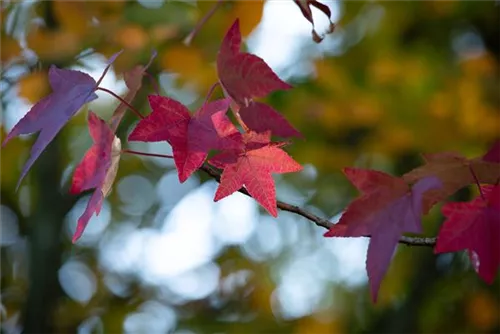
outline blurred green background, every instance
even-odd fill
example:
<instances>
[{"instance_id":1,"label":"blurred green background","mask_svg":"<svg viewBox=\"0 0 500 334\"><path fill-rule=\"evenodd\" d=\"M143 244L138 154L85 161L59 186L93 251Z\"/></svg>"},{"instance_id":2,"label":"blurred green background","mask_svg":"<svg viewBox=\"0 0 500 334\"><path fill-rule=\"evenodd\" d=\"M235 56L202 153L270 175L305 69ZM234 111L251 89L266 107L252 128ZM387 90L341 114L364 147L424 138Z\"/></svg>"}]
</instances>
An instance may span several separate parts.
<instances>
[{"instance_id":1,"label":"blurred green background","mask_svg":"<svg viewBox=\"0 0 500 334\"><path fill-rule=\"evenodd\" d=\"M86 124L87 107L108 120L118 102L103 93L100 97L75 116L35 164L17 193L14 188L35 136L14 139L1 150L1 320L3 333L68 333L440 333L500 333L499 278L489 287L473 272L465 252L435 256L430 248L400 246L381 287L378 304L370 303L365 267L366 239L322 238L324 231L304 219L283 211L276 220L240 193L213 204L216 182L199 172L181 186L171 160L123 155L115 184L99 216L92 219L82 239L74 245L69 241L89 196L67 194L73 170L91 144ZM304 172L276 177L278 198L304 207L333 221L357 194L340 173L347 166L378 169L398 176L421 164L420 152L458 151L471 158L483 154L500 132L500 6L494 1L412 1L400 2L324 1L332 10L337 29L319 45L311 41L311 27L293 1L224 1L188 47L182 42L215 1L2 1L1 6L1 46L2 138L36 101L51 92L46 76L50 65L83 70L98 78L107 57L124 48L102 85L124 95L123 72L148 61L153 49L159 52L149 71L159 82L163 93L196 109L217 77L214 62L223 34L238 16L247 49L265 59L295 89L272 94L266 101L286 116L306 137L286 148L304 167ZM153 153L170 154L168 143L130 143L128 148ZM442 221L438 206L424 220L425 235L435 236ZM134 105L144 114L150 112L145 99L153 87L147 77ZM117 132L123 141L138 120L130 113ZM458 192L453 200L467 200L478 192L471 187ZM328 23L322 12L313 11L319 33Z\"/></svg>"}]
</instances>

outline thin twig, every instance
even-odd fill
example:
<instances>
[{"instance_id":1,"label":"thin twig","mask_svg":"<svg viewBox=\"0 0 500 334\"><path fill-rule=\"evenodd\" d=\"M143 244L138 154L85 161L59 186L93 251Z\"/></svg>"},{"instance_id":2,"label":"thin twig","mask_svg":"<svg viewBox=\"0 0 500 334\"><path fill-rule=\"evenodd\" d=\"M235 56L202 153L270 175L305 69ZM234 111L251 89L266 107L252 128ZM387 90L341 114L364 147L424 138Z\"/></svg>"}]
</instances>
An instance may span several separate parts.
<instances>
[{"instance_id":1,"label":"thin twig","mask_svg":"<svg viewBox=\"0 0 500 334\"><path fill-rule=\"evenodd\" d=\"M207 12L203 18L199 21L195 27L190 33L183 41L185 45L189 46L198 33L206 22L213 16L216 11L222 4L224 0L217 0L216 4Z\"/></svg>"},{"instance_id":2,"label":"thin twig","mask_svg":"<svg viewBox=\"0 0 500 334\"><path fill-rule=\"evenodd\" d=\"M123 152L121 153L125 153L137 155L148 156L153 157L168 158L172 159L174 157L171 155L167 155L151 153L142 152L126 149L125 149L121 151Z\"/></svg>"},{"instance_id":3,"label":"thin twig","mask_svg":"<svg viewBox=\"0 0 500 334\"><path fill-rule=\"evenodd\" d=\"M97 90L100 90L105 92L113 96L117 99L122 103L126 105L130 110L136 114L139 118L144 119L145 117L138 112L135 108L121 97L110 90L102 87L97 87Z\"/></svg>"},{"instance_id":4,"label":"thin twig","mask_svg":"<svg viewBox=\"0 0 500 334\"><path fill-rule=\"evenodd\" d=\"M486 200L486 199L483 192L478 178L471 165L470 164L469 169L474 179L479 191L481 197L485 202Z\"/></svg>"},{"instance_id":5,"label":"thin twig","mask_svg":"<svg viewBox=\"0 0 500 334\"><path fill-rule=\"evenodd\" d=\"M329 220L320 217L307 210L295 205L290 204L282 201L277 201L277 207L283 211L287 211L298 215L304 217L318 226L330 230L335 224ZM422 246L433 247L436 243L436 238L430 237L413 237L401 236L399 243L411 246ZM213 167L205 163L199 168L220 183L220 173ZM134 151L126 149L121 152L139 155L168 158L174 158L170 155L166 155ZM252 197L245 188L241 187L238 191L247 196ZM364 237L370 237L369 235Z\"/></svg>"},{"instance_id":6,"label":"thin twig","mask_svg":"<svg viewBox=\"0 0 500 334\"><path fill-rule=\"evenodd\" d=\"M312 222L318 226L329 230L331 228L336 224L327 219L322 218L305 209L282 201L277 201L277 207L281 210L291 212L303 217L307 219ZM399 243L411 246L426 246L431 247L435 246L436 242L436 238L428 237L413 237L401 236ZM218 182L220 182L220 176L219 172L209 165L205 164L200 168ZM237 191L243 194L252 197L245 188L242 188Z\"/></svg>"}]
</instances>

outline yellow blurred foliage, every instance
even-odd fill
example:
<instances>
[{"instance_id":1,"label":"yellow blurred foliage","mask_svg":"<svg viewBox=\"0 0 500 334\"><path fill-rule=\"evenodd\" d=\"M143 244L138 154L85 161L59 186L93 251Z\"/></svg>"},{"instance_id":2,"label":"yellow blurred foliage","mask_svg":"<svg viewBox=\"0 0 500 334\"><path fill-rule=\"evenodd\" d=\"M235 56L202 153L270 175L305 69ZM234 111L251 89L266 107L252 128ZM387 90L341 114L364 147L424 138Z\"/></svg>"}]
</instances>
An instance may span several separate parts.
<instances>
[{"instance_id":1,"label":"yellow blurred foliage","mask_svg":"<svg viewBox=\"0 0 500 334\"><path fill-rule=\"evenodd\" d=\"M262 275L260 280L258 281L258 285L256 285L254 291L251 295L250 303L252 304L254 308L259 310L265 314L273 314L272 306L273 300L272 302L273 294L275 291L275 286L268 276L266 272L261 267L256 270L262 270L262 272L256 272L255 275Z\"/></svg>"},{"instance_id":2,"label":"yellow blurred foliage","mask_svg":"<svg viewBox=\"0 0 500 334\"><path fill-rule=\"evenodd\" d=\"M300 319L295 329L294 333L296 334L329 333L333 334L336 333L345 333L345 329L342 328L341 322L337 319L329 319L329 321L321 321L312 316L308 316L310 317L305 317Z\"/></svg>"},{"instance_id":3,"label":"yellow blurred foliage","mask_svg":"<svg viewBox=\"0 0 500 334\"><path fill-rule=\"evenodd\" d=\"M142 26L134 24L121 27L115 32L114 37L114 41L121 47L127 50L138 51L144 48L149 42L149 38L148 34Z\"/></svg>"},{"instance_id":4,"label":"yellow blurred foliage","mask_svg":"<svg viewBox=\"0 0 500 334\"><path fill-rule=\"evenodd\" d=\"M6 35L2 33L0 39L1 39L0 58L0 59L2 63L6 63L7 62L13 58L20 56L22 50L20 46L18 41L10 36Z\"/></svg>"},{"instance_id":5,"label":"yellow blurred foliage","mask_svg":"<svg viewBox=\"0 0 500 334\"><path fill-rule=\"evenodd\" d=\"M460 66L464 73L468 77L477 77L491 75L489 76L494 76L497 72L497 67L498 67L493 55L485 52L479 56L473 57L468 58L460 62Z\"/></svg>"},{"instance_id":6,"label":"yellow blurred foliage","mask_svg":"<svg viewBox=\"0 0 500 334\"><path fill-rule=\"evenodd\" d=\"M355 126L375 126L379 121L383 115L379 101L375 98L365 96L353 101L353 102L349 111L350 118L346 118L349 120L349 123Z\"/></svg>"},{"instance_id":7,"label":"yellow blurred foliage","mask_svg":"<svg viewBox=\"0 0 500 334\"><path fill-rule=\"evenodd\" d=\"M228 17L228 26L232 24L235 18L240 18L240 30L243 37L247 37L256 27L261 21L263 12L264 4L264 0L255 0L253 1L236 1Z\"/></svg>"},{"instance_id":8,"label":"yellow blurred foliage","mask_svg":"<svg viewBox=\"0 0 500 334\"><path fill-rule=\"evenodd\" d=\"M18 84L19 90L19 96L24 98L31 103L35 103L50 93L51 90L49 84L48 77L48 73L39 71L37 72L30 73L20 79Z\"/></svg>"},{"instance_id":9,"label":"yellow blurred foliage","mask_svg":"<svg viewBox=\"0 0 500 334\"><path fill-rule=\"evenodd\" d=\"M461 80L458 84L457 90L458 88L459 107L458 120L462 131L468 136L474 137L482 130L481 126L484 121L485 114L482 105L480 88L476 82L468 80Z\"/></svg>"},{"instance_id":10,"label":"yellow blurred foliage","mask_svg":"<svg viewBox=\"0 0 500 334\"><path fill-rule=\"evenodd\" d=\"M182 82L184 81L196 84L200 89L204 89L215 83L217 81L216 74L216 69L205 61L203 56L200 50L193 46L177 45L163 52L160 59L160 63L163 68L168 71L180 74Z\"/></svg>"},{"instance_id":11,"label":"yellow blurred foliage","mask_svg":"<svg viewBox=\"0 0 500 334\"><path fill-rule=\"evenodd\" d=\"M452 103L450 95L443 92L437 92L431 99L429 103L428 111L433 117L441 119L445 119L449 118L452 114Z\"/></svg>"},{"instance_id":12,"label":"yellow blurred foliage","mask_svg":"<svg viewBox=\"0 0 500 334\"><path fill-rule=\"evenodd\" d=\"M316 167L321 170L332 172L344 167L353 165L357 157L358 152L349 148L336 147L334 150L331 146L324 142L315 142L309 141L305 143L296 143L295 146L293 156L295 160L299 161L303 164L311 163Z\"/></svg>"},{"instance_id":13,"label":"yellow blurred foliage","mask_svg":"<svg viewBox=\"0 0 500 334\"><path fill-rule=\"evenodd\" d=\"M500 317L500 308L497 301L492 296L492 295L484 291L480 291L473 294L465 305L465 312L468 319L476 328L482 331L488 331L499 325Z\"/></svg>"},{"instance_id":14,"label":"yellow blurred foliage","mask_svg":"<svg viewBox=\"0 0 500 334\"><path fill-rule=\"evenodd\" d=\"M8 149L2 149L1 152L0 167L1 173L0 182L2 190L5 189L14 189L18 181L20 169L26 157L26 148L29 142L16 138L12 138L8 144ZM7 134L2 126L0 130L0 142L3 142Z\"/></svg>"},{"instance_id":15,"label":"yellow blurred foliage","mask_svg":"<svg viewBox=\"0 0 500 334\"><path fill-rule=\"evenodd\" d=\"M153 43L158 44L163 43L175 37L179 34L179 30L177 26L176 25L168 24L160 24L152 27L149 32L149 35Z\"/></svg>"},{"instance_id":16,"label":"yellow blurred foliage","mask_svg":"<svg viewBox=\"0 0 500 334\"><path fill-rule=\"evenodd\" d=\"M427 12L432 16L440 17L448 15L453 12L456 8L457 1L453 0L442 1L440 0L433 0L431 1L424 1L423 4L428 7L428 11Z\"/></svg>"},{"instance_id":17,"label":"yellow blurred foliage","mask_svg":"<svg viewBox=\"0 0 500 334\"><path fill-rule=\"evenodd\" d=\"M81 36L73 32L64 30L58 31L50 31L44 28L39 28L29 32L27 38L27 44L29 48L33 50L42 61L52 62L75 56L77 54L81 51Z\"/></svg>"},{"instance_id":18,"label":"yellow blurred foliage","mask_svg":"<svg viewBox=\"0 0 500 334\"><path fill-rule=\"evenodd\" d=\"M81 35L84 35L89 29L91 21L88 9L85 2L81 1L54 0L52 3L52 8L53 12L57 19L62 29Z\"/></svg>"},{"instance_id":19,"label":"yellow blurred foliage","mask_svg":"<svg viewBox=\"0 0 500 334\"><path fill-rule=\"evenodd\" d=\"M351 89L352 89L348 75L344 69L337 65L330 59L318 59L314 64L316 76L316 80L317 84L329 89L333 91L337 94L343 94Z\"/></svg>"},{"instance_id":20,"label":"yellow blurred foliage","mask_svg":"<svg viewBox=\"0 0 500 334\"><path fill-rule=\"evenodd\" d=\"M414 130L402 124L386 124L379 127L375 135L371 139L367 141L369 148L379 153L383 153L389 156L400 153L412 148L416 143L416 134Z\"/></svg>"},{"instance_id":21,"label":"yellow blurred foliage","mask_svg":"<svg viewBox=\"0 0 500 334\"><path fill-rule=\"evenodd\" d=\"M399 65L397 61L395 61L396 55L386 55L374 60L372 64L370 65L368 70L370 80L373 85L381 85L395 82L399 79L400 73L400 69Z\"/></svg>"}]
</instances>

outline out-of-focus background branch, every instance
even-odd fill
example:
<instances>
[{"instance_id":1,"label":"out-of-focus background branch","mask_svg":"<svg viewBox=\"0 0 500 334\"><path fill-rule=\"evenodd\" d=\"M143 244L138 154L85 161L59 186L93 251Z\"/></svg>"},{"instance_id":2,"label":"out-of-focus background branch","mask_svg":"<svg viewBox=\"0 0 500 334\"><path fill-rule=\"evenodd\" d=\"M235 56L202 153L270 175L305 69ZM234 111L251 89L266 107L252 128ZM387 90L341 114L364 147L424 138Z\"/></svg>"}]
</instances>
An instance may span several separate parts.
<instances>
[{"instance_id":1,"label":"out-of-focus background branch","mask_svg":"<svg viewBox=\"0 0 500 334\"><path fill-rule=\"evenodd\" d=\"M88 108L108 120L119 102L102 93L99 98L76 115L36 163L17 193L14 188L35 136L14 139L1 150L1 320L3 333L110 333L129 332L166 333L247 333L484 332L500 332L499 278L489 287L476 276L465 253L434 255L431 249L400 246L381 288L378 305L370 304L365 268L366 239L323 239L324 230L291 213L281 212L277 220L269 216L250 199L240 193L213 204L216 181L201 172L180 185L171 159L123 155L113 191L76 246L69 241L89 195L71 196L67 191L74 168L91 144L86 122ZM499 64L499 7L493 2L428 1L403 2L322 1L330 7L337 29L319 45L311 41L311 27L293 1L224 1L187 47L183 42L199 21L214 5L215 1L3 1L1 15L1 68L2 138L34 103L50 92L47 77L49 65L83 70L98 78L107 57L124 48L102 85L120 94L126 93L122 73L138 64L147 64L154 48L159 54L148 71L158 79L162 92L196 110L217 78L214 61L226 29L239 17L247 49L263 58L294 90L273 94L266 100L306 136L286 148L306 168L300 173L276 177L278 199L334 221L357 193L339 171L346 166L380 169L399 176L421 163L418 153L454 150L471 157L481 155L500 131ZM168 144L128 143L128 149L152 153L172 154ZM436 235L442 220L438 207L423 220L426 235ZM133 104L143 114L150 113L146 97L153 89L147 78ZM123 141L138 120L128 112L117 132ZM328 20L318 11L312 10L319 34L328 28ZM473 187L461 190L452 200L467 200L478 193Z\"/></svg>"}]
</instances>

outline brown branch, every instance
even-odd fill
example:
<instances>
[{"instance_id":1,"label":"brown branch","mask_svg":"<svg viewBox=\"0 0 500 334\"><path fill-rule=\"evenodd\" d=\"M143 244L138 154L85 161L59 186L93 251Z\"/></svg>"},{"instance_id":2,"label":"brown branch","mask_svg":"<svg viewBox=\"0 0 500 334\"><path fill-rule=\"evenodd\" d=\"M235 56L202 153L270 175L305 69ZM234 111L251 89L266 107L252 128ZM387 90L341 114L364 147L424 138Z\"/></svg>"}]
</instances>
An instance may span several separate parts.
<instances>
[{"instance_id":1,"label":"brown branch","mask_svg":"<svg viewBox=\"0 0 500 334\"><path fill-rule=\"evenodd\" d=\"M280 210L289 212L294 213L307 219L322 228L329 229L335 225L334 223L327 219L322 218L318 216L307 210L295 205L280 201L277 201L277 206ZM404 244L410 246L426 246L431 247L435 246L436 242L436 238L430 237L413 237L401 236L399 243ZM201 169L213 178L220 183L220 173L214 168L208 164L204 164ZM243 194L252 197L245 188L242 188L237 191Z\"/></svg>"}]
</instances>

